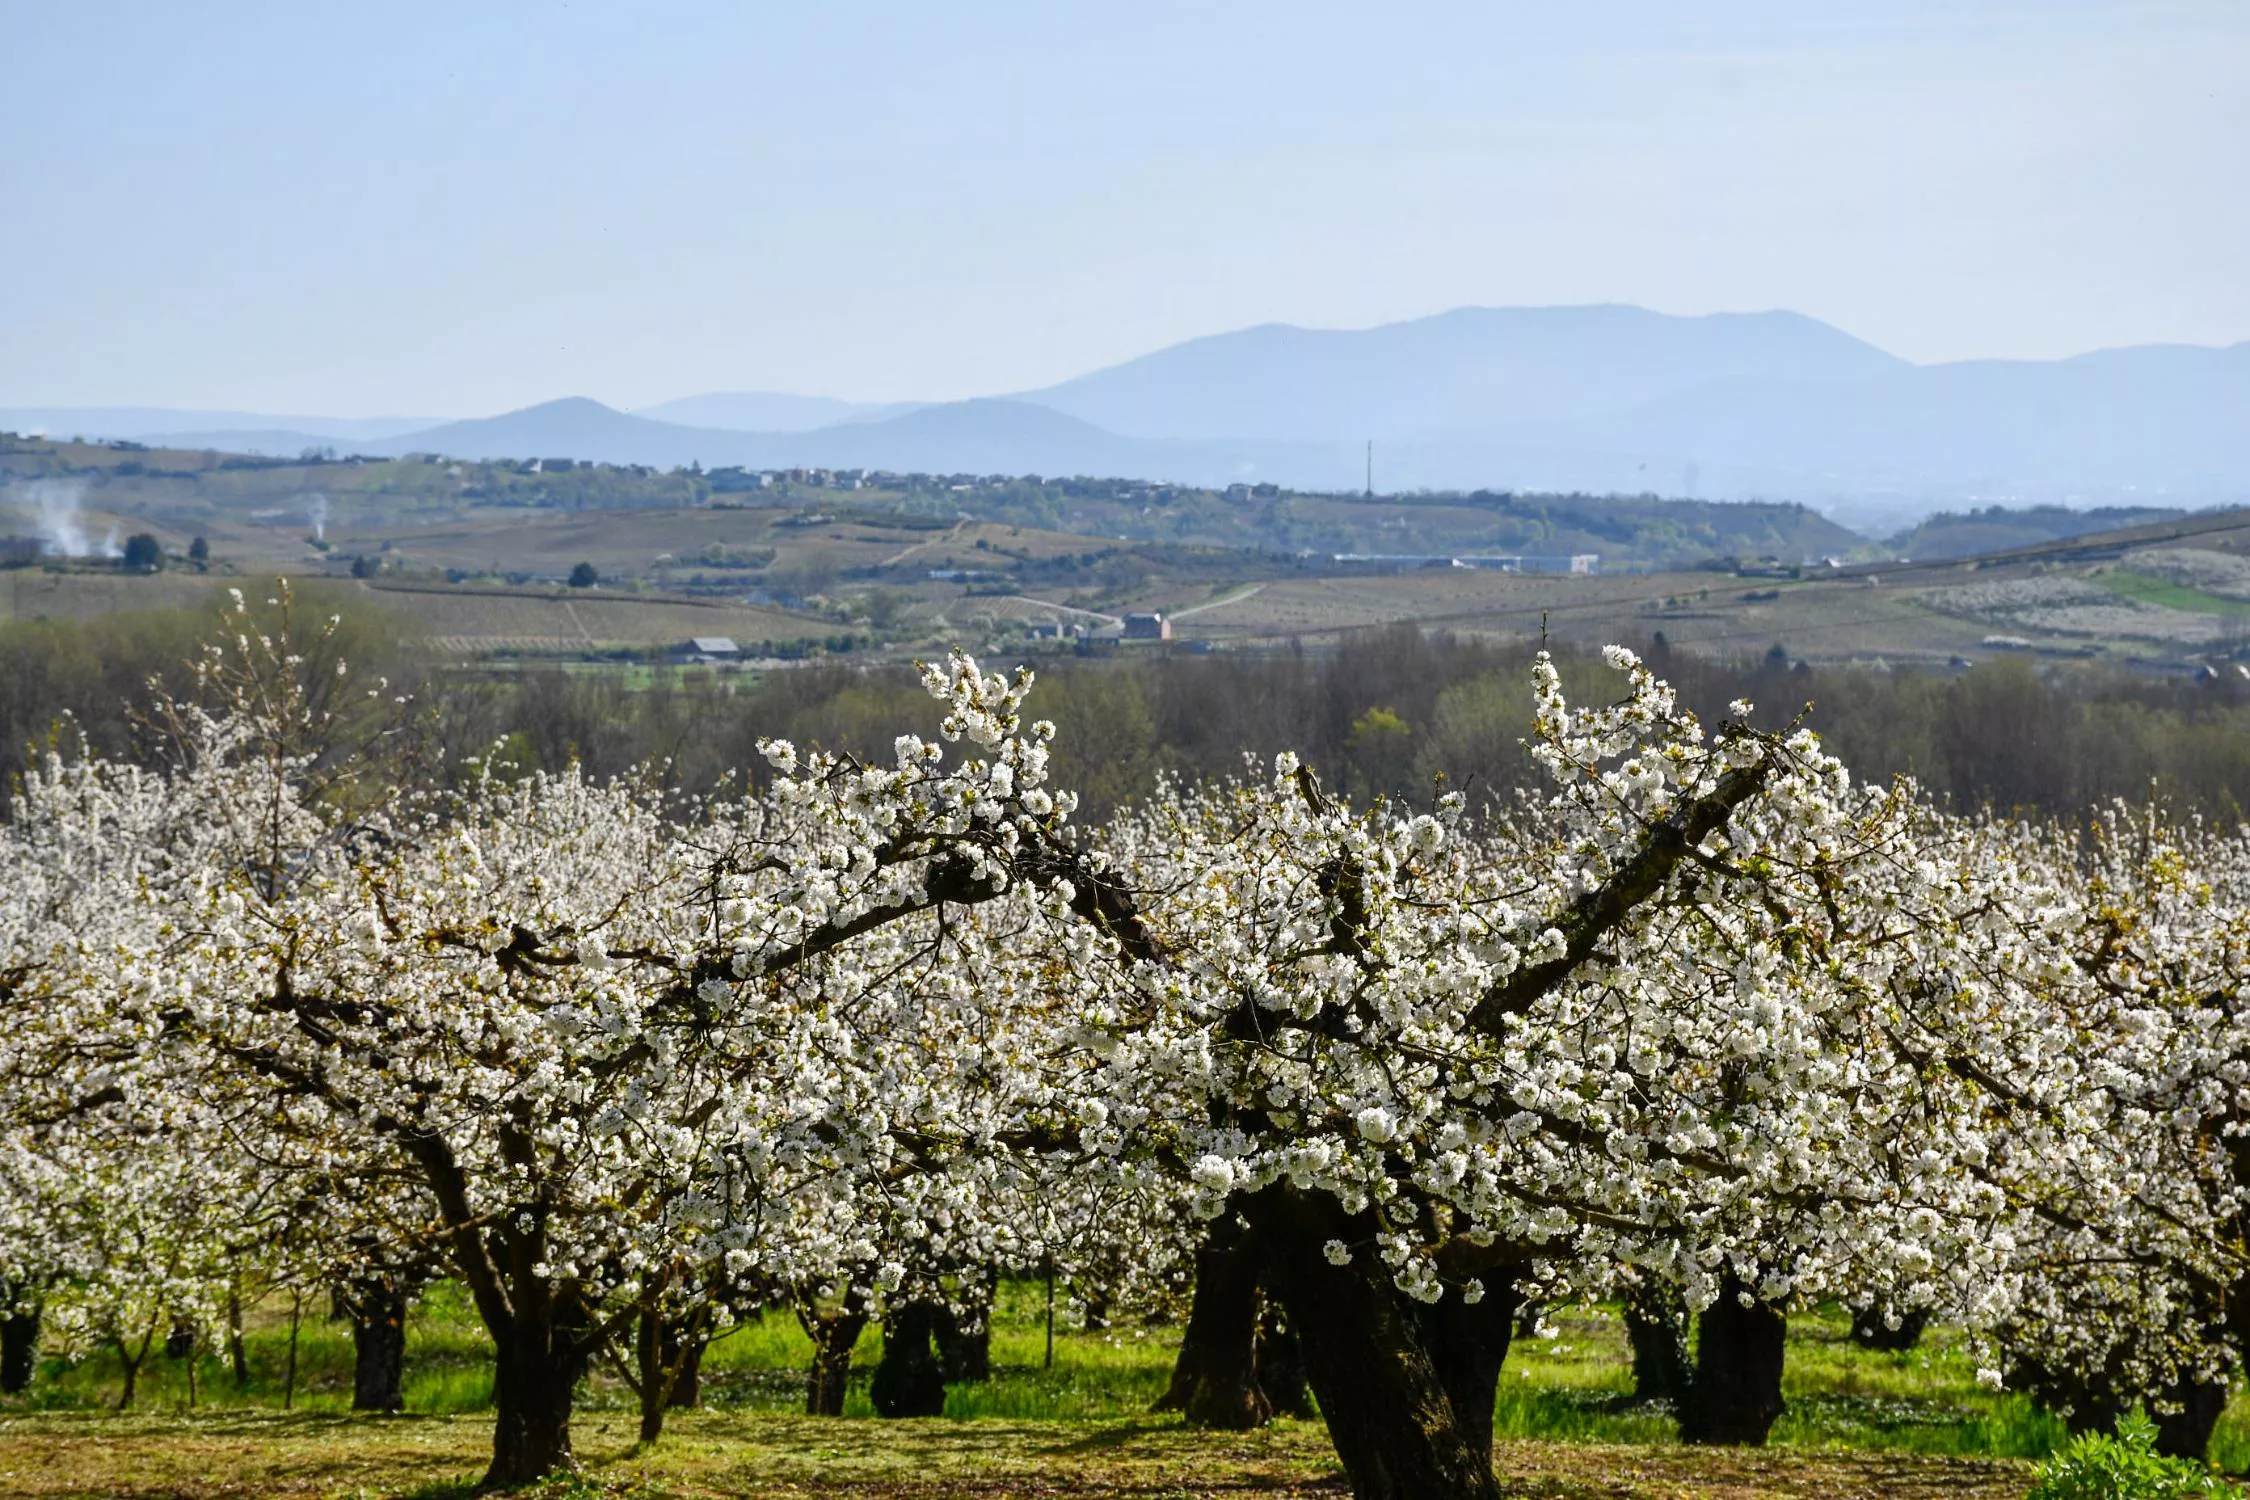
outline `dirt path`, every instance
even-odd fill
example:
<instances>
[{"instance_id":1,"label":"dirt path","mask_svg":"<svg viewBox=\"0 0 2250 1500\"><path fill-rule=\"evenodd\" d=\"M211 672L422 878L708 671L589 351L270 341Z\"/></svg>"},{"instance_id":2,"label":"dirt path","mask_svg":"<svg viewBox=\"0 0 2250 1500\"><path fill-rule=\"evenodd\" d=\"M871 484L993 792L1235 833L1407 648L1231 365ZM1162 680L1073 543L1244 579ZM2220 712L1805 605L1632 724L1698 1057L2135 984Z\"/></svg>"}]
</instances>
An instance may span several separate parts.
<instances>
[{"instance_id":1,"label":"dirt path","mask_svg":"<svg viewBox=\"0 0 2250 1500\"><path fill-rule=\"evenodd\" d=\"M1184 609L1174 611L1167 617L1175 621L1205 612L1245 601L1262 592L1265 586L1262 582L1219 598Z\"/></svg>"},{"instance_id":2,"label":"dirt path","mask_svg":"<svg viewBox=\"0 0 2250 1500\"><path fill-rule=\"evenodd\" d=\"M1084 616L1102 622L1106 625L1122 628L1123 622L1122 617L1083 608L1032 598L1028 596L1004 596L1008 601L1033 605L1056 611L1063 614Z\"/></svg>"},{"instance_id":3,"label":"dirt path","mask_svg":"<svg viewBox=\"0 0 2250 1500\"><path fill-rule=\"evenodd\" d=\"M958 536L967 521L957 521L948 531L939 536L930 537L913 544L882 560L878 566L889 567L897 565L942 541L949 541Z\"/></svg>"}]
</instances>

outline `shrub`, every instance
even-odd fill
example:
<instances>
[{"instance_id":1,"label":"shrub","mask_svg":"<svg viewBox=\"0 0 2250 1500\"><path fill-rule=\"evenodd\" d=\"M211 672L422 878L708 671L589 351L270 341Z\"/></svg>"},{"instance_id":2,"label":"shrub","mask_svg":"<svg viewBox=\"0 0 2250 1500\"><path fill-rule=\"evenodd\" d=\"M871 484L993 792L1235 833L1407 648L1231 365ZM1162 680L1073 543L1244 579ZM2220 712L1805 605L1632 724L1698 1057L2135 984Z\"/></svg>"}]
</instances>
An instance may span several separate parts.
<instances>
[{"instance_id":1,"label":"shrub","mask_svg":"<svg viewBox=\"0 0 2250 1500\"><path fill-rule=\"evenodd\" d=\"M153 572L161 568L163 560L162 545L153 534L139 533L127 538L119 563L122 570L134 572Z\"/></svg>"},{"instance_id":2,"label":"shrub","mask_svg":"<svg viewBox=\"0 0 2250 1500\"><path fill-rule=\"evenodd\" d=\"M2135 1414L2121 1420L2116 1438L2094 1433L2082 1435L2040 1468L2038 1482L2026 1500L2173 1500L2177 1497L2239 1495L2241 1491L2217 1477L2203 1464L2185 1459L2164 1457L2154 1452L2155 1428L2146 1418Z\"/></svg>"}]
</instances>

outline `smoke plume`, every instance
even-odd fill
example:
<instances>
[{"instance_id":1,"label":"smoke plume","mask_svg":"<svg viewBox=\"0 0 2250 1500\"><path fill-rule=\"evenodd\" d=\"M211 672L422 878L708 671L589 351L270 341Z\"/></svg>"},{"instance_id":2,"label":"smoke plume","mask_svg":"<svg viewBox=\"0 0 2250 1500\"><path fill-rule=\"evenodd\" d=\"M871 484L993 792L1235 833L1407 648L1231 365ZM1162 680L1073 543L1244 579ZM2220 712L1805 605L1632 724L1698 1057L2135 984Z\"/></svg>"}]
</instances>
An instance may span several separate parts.
<instances>
[{"instance_id":1,"label":"smoke plume","mask_svg":"<svg viewBox=\"0 0 2250 1500\"><path fill-rule=\"evenodd\" d=\"M15 505L27 510L45 555L60 558L80 558L95 555L96 549L90 541L81 507L87 487L85 481L72 479L40 479L12 486L7 496Z\"/></svg>"}]
</instances>

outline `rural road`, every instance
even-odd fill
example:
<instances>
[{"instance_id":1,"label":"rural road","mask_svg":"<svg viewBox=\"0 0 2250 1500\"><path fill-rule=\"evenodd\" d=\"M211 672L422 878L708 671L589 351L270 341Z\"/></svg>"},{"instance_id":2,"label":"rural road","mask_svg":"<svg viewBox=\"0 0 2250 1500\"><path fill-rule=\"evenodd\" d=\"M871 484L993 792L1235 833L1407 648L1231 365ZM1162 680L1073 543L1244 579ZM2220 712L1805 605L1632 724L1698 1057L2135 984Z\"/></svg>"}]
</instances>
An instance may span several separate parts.
<instances>
[{"instance_id":1,"label":"rural road","mask_svg":"<svg viewBox=\"0 0 2250 1500\"><path fill-rule=\"evenodd\" d=\"M1173 611L1168 617L1175 621L1249 599L1262 591L1265 585L1261 582L1242 590L1184 609Z\"/></svg>"},{"instance_id":2,"label":"rural road","mask_svg":"<svg viewBox=\"0 0 2250 1500\"><path fill-rule=\"evenodd\" d=\"M1019 602L1054 610L1060 613L1085 616L1119 628L1123 626L1123 618L1091 610L1023 596L1004 596L1012 602Z\"/></svg>"}]
</instances>

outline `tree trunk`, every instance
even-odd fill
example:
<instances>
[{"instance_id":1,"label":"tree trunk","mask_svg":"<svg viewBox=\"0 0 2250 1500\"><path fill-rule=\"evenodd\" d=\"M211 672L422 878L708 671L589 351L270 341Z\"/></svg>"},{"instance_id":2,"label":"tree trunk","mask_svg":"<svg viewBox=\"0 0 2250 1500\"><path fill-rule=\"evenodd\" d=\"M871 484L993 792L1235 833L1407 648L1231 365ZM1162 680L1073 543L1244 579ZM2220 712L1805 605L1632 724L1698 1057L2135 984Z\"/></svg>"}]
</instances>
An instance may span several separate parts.
<instances>
[{"instance_id":1,"label":"tree trunk","mask_svg":"<svg viewBox=\"0 0 2250 1500\"><path fill-rule=\"evenodd\" d=\"M982 1382L990 1379L991 1314L996 1290L996 1275L988 1269L962 1276L959 1289L963 1310L944 1305L938 1306L935 1336L939 1359L946 1383Z\"/></svg>"},{"instance_id":2,"label":"tree trunk","mask_svg":"<svg viewBox=\"0 0 2250 1500\"><path fill-rule=\"evenodd\" d=\"M152 1323L142 1338L137 1352L130 1349L122 1336L114 1340L122 1365L122 1387L117 1409L121 1412L131 1409L136 1396L138 1375L154 1343L155 1327Z\"/></svg>"},{"instance_id":3,"label":"tree trunk","mask_svg":"<svg viewBox=\"0 0 2250 1500\"><path fill-rule=\"evenodd\" d=\"M643 1446L652 1444L660 1437L665 1414L668 1409L672 1386L665 1360L666 1344L664 1321L657 1311L644 1308L637 1325L635 1344L635 1376L639 1410L638 1440Z\"/></svg>"},{"instance_id":4,"label":"tree trunk","mask_svg":"<svg viewBox=\"0 0 2250 1500\"><path fill-rule=\"evenodd\" d=\"M1169 1387L1153 1409L1180 1411L1187 1426L1238 1431L1260 1427L1270 1420L1274 1409L1260 1382L1257 1367L1260 1268L1257 1255L1241 1225L1229 1214L1215 1220L1197 1257L1191 1309Z\"/></svg>"},{"instance_id":5,"label":"tree trunk","mask_svg":"<svg viewBox=\"0 0 2250 1500\"><path fill-rule=\"evenodd\" d=\"M2154 1413L2157 1432L2155 1451L2166 1456L2203 1462L2216 1423L2228 1403L2228 1384L2222 1380L2209 1382L2184 1382L2165 1391L2166 1402L2177 1404L2180 1409L2171 1413Z\"/></svg>"},{"instance_id":6,"label":"tree trunk","mask_svg":"<svg viewBox=\"0 0 2250 1500\"><path fill-rule=\"evenodd\" d=\"M1277 1295L1263 1295L1257 1335L1256 1364L1258 1383L1275 1415L1285 1415L1301 1419L1312 1419L1317 1413L1306 1379L1302 1351Z\"/></svg>"},{"instance_id":7,"label":"tree trunk","mask_svg":"<svg viewBox=\"0 0 2250 1500\"><path fill-rule=\"evenodd\" d=\"M1785 1406L1781 1392L1786 1322L1782 1314L1763 1304L1741 1305L1742 1283L1730 1272L1723 1279L1718 1299L1699 1317L1697 1361L1687 1400L1680 1413L1681 1439L1697 1444L1762 1446Z\"/></svg>"},{"instance_id":8,"label":"tree trunk","mask_svg":"<svg viewBox=\"0 0 2250 1500\"><path fill-rule=\"evenodd\" d=\"M671 1388L667 1404L670 1409L693 1409L700 1405L700 1365L708 1345L708 1309L701 1309L684 1325L667 1320L660 1326L660 1352L666 1369L672 1372Z\"/></svg>"},{"instance_id":9,"label":"tree trunk","mask_svg":"<svg viewBox=\"0 0 2250 1500\"><path fill-rule=\"evenodd\" d=\"M1930 1319L1927 1309L1919 1309L1900 1315L1898 1328L1890 1328L1886 1311L1876 1305L1855 1312L1851 1332L1854 1343L1865 1349L1880 1352L1905 1352L1916 1347Z\"/></svg>"},{"instance_id":10,"label":"tree trunk","mask_svg":"<svg viewBox=\"0 0 2250 1500\"><path fill-rule=\"evenodd\" d=\"M21 1394L30 1387L36 1370L41 1329L42 1311L38 1305L32 1304L22 1310L10 1309L4 1321L0 1321L0 1393Z\"/></svg>"},{"instance_id":11,"label":"tree trunk","mask_svg":"<svg viewBox=\"0 0 2250 1500\"><path fill-rule=\"evenodd\" d=\"M577 1469L569 1430L575 1387L584 1370L586 1354L569 1331L553 1322L519 1314L517 1324L499 1342L495 1360L493 1461L480 1487L484 1490L511 1488Z\"/></svg>"},{"instance_id":12,"label":"tree trunk","mask_svg":"<svg viewBox=\"0 0 2250 1500\"><path fill-rule=\"evenodd\" d=\"M298 1363L299 1336L302 1306L302 1290L292 1293L292 1309L285 1367L284 1410L292 1410Z\"/></svg>"},{"instance_id":13,"label":"tree trunk","mask_svg":"<svg viewBox=\"0 0 2250 1500\"><path fill-rule=\"evenodd\" d=\"M1498 1381L1511 1341L1522 1298L1516 1288L1514 1267L1487 1277L1487 1289L1481 1301L1471 1305L1452 1290L1438 1304L1414 1306L1426 1344L1465 1440L1489 1467Z\"/></svg>"},{"instance_id":14,"label":"tree trunk","mask_svg":"<svg viewBox=\"0 0 2250 1500\"><path fill-rule=\"evenodd\" d=\"M247 1391L250 1375L247 1359L242 1302L239 1280L229 1290L227 1310L228 1328L227 1339L230 1362L237 1392Z\"/></svg>"},{"instance_id":15,"label":"tree trunk","mask_svg":"<svg viewBox=\"0 0 2250 1500\"><path fill-rule=\"evenodd\" d=\"M932 1417L943 1414L945 1394L944 1373L932 1346L940 1309L934 1303L918 1300L894 1305L885 1315L884 1354L870 1382L870 1400L878 1415L885 1418Z\"/></svg>"},{"instance_id":16,"label":"tree trunk","mask_svg":"<svg viewBox=\"0 0 2250 1500\"><path fill-rule=\"evenodd\" d=\"M1677 1289L1668 1284L1645 1280L1629 1292L1623 1302L1623 1318L1632 1354L1635 1401L1684 1401L1692 1381L1692 1366L1687 1337L1687 1309Z\"/></svg>"},{"instance_id":17,"label":"tree trunk","mask_svg":"<svg viewBox=\"0 0 2250 1500\"><path fill-rule=\"evenodd\" d=\"M658 1299L645 1303L636 1324L632 1367L626 1376L639 1401L639 1442L645 1446L659 1440L667 1411L694 1407L700 1401L699 1366L708 1343L709 1309L698 1305L681 1320L663 1317Z\"/></svg>"},{"instance_id":18,"label":"tree trunk","mask_svg":"<svg viewBox=\"0 0 2250 1500\"><path fill-rule=\"evenodd\" d=\"M852 1350L869 1319L863 1296L853 1287L837 1310L828 1313L801 1301L797 1309L800 1322L814 1346L807 1396L807 1415L841 1417L844 1409Z\"/></svg>"},{"instance_id":19,"label":"tree trunk","mask_svg":"<svg viewBox=\"0 0 2250 1500\"><path fill-rule=\"evenodd\" d=\"M348 1299L355 1348L353 1411L396 1412L403 1409L403 1367L406 1343L406 1321L409 1299L404 1289L388 1281L354 1287Z\"/></svg>"},{"instance_id":20,"label":"tree trunk","mask_svg":"<svg viewBox=\"0 0 2250 1500\"><path fill-rule=\"evenodd\" d=\"M2033 1357L2010 1351L2006 1368L2006 1383L2010 1388L2023 1390L2044 1408L2063 1417L2068 1431L2075 1436L2093 1432L2112 1437L2129 1403L2118 1393L2117 1384L2108 1373L2055 1372Z\"/></svg>"},{"instance_id":21,"label":"tree trunk","mask_svg":"<svg viewBox=\"0 0 2250 1500\"><path fill-rule=\"evenodd\" d=\"M1333 1199L1275 1186L1248 1197L1243 1208L1264 1248L1269 1283L1283 1303L1336 1449L1358 1500L1499 1500L1488 1452L1475 1446L1459 1420L1438 1367L1422 1337L1421 1318L1368 1247L1376 1227L1372 1215L1345 1216ZM1327 1261L1322 1248L1331 1238L1355 1248L1351 1261L1340 1268Z\"/></svg>"}]
</instances>

